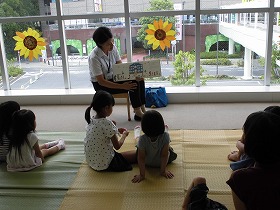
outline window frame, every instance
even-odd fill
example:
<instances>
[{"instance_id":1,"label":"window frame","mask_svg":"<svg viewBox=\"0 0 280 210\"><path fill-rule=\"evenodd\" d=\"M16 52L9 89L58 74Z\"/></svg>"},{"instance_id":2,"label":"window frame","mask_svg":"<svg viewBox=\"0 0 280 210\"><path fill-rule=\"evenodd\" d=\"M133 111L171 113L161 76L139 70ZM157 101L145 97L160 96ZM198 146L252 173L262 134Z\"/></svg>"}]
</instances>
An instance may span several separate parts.
<instances>
[{"instance_id":1,"label":"window frame","mask_svg":"<svg viewBox=\"0 0 280 210\"><path fill-rule=\"evenodd\" d=\"M62 15L62 0L56 0L56 5L57 15L27 16L29 17L6 17L0 19L0 50L0 64L4 91L11 90L11 87L8 79L7 66L3 39L3 35L1 25L6 23L36 21L57 21L58 25L61 48L63 75L65 89L71 89L69 67L67 59L66 60L67 54L66 40L65 33L64 20L83 19L95 19L104 17L111 18L116 18L125 17L126 35L127 57L128 62L132 61L131 27L131 17L135 18L145 16L165 16L186 15L195 14L196 18L195 27L195 40L196 62L195 61L196 75L195 86L200 88L200 78L199 74L200 64L200 15L214 14L247 13L263 12L268 14L267 30L266 37L267 37L266 46L265 70L264 85L266 86L270 86L270 75L272 48L273 24L274 12L280 12L280 7L275 7L275 0L270 0L268 7L258 8L244 8L222 9L224 8L216 9L200 9L201 4L200 0L195 0L195 10L187 10L185 9L181 10L163 11L141 12L129 12L129 0L124 0L124 13L99 13L93 14L71 15Z\"/></svg>"}]
</instances>

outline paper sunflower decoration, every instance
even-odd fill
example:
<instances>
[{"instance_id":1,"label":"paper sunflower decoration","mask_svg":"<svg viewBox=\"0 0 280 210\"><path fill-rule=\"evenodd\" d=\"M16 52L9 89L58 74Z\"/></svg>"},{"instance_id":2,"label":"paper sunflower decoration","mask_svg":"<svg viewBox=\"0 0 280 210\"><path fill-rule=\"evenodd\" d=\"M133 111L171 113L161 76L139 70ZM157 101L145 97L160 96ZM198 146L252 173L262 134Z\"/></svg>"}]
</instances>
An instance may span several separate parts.
<instances>
[{"instance_id":1,"label":"paper sunflower decoration","mask_svg":"<svg viewBox=\"0 0 280 210\"><path fill-rule=\"evenodd\" d=\"M34 57L35 58L38 59L38 55L42 55L41 49L42 50L44 50L46 45L45 40L44 38L40 37L40 35L37 31L30 28L29 27L27 31L20 32L16 32L17 36L14 36L13 39L15 39L17 41L14 50L16 51L20 51L20 56L24 55L24 59L25 58L29 57L29 60L32 61Z\"/></svg>"},{"instance_id":2,"label":"paper sunflower decoration","mask_svg":"<svg viewBox=\"0 0 280 210\"><path fill-rule=\"evenodd\" d=\"M173 30L171 30L172 26L172 23L168 23L168 21L163 22L162 18L158 21L154 20L154 23L152 24L148 24L148 29L146 29L146 33L149 35L146 35L145 40L148 40L148 44L153 44L152 48L153 48L154 51L157 47L161 46L160 47L164 52L165 47L170 47L170 43L172 40L176 40L175 36L176 32Z\"/></svg>"}]
</instances>

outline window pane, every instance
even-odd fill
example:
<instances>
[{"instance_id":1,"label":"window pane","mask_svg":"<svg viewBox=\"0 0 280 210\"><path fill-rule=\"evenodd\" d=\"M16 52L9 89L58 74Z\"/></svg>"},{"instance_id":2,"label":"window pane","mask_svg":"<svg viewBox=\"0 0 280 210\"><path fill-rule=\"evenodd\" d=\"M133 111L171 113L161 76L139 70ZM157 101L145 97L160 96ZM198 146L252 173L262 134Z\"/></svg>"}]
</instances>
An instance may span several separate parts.
<instances>
[{"instance_id":1,"label":"window pane","mask_svg":"<svg viewBox=\"0 0 280 210\"><path fill-rule=\"evenodd\" d=\"M204 8L214 8L229 9L248 8L264 8L269 6L269 4L267 0L261 1L243 0L242 1L238 0L221 0L217 1L211 0L202 0L201 3L201 7ZM202 6L203 5L205 6Z\"/></svg>"},{"instance_id":2,"label":"window pane","mask_svg":"<svg viewBox=\"0 0 280 210\"><path fill-rule=\"evenodd\" d=\"M279 17L279 13L275 13L274 16L274 21L273 25L274 25L272 45L272 50L271 67L271 85L279 85L280 83L280 34Z\"/></svg>"},{"instance_id":3,"label":"window pane","mask_svg":"<svg viewBox=\"0 0 280 210\"><path fill-rule=\"evenodd\" d=\"M202 48L201 59L201 64L204 70L202 81L207 85L225 85L230 86L263 85L264 66L262 64L260 60L261 56L265 57L266 31L262 29L266 26L266 18L260 20L258 16L266 17L266 14L262 13L237 13L235 14L223 14L219 15L220 22L216 24L212 24L205 28L201 24L202 43L205 39L205 49ZM209 32L204 33L205 29ZM209 27L211 27L212 32L211 32Z\"/></svg>"},{"instance_id":4,"label":"window pane","mask_svg":"<svg viewBox=\"0 0 280 210\"><path fill-rule=\"evenodd\" d=\"M252 8L267 7L268 5L267 1L259 2L261 1L256 2L249 0L210 0L202 0L200 1L201 9L212 9L231 8L235 9L240 8Z\"/></svg>"},{"instance_id":5,"label":"window pane","mask_svg":"<svg viewBox=\"0 0 280 210\"><path fill-rule=\"evenodd\" d=\"M138 19L138 24L136 25L133 24L131 29L132 39L132 51L133 55L132 57L132 61L160 60L162 75L161 77L146 78L146 84L149 86L158 85L158 83L165 86L171 86L170 78L174 73L174 67L172 63L174 59L176 42L175 38L177 30L180 34L183 32L176 29L176 24L180 25L183 23L178 20L173 16L153 16L151 17L142 17ZM166 26L169 25L166 29L168 31L162 31L158 28L160 23ZM156 30L152 30L148 26L148 24L153 25ZM153 35L152 33L148 34L146 30L154 31ZM173 35L174 40L170 39ZM178 29L182 29L182 27L178 27ZM160 31L163 33L160 36ZM156 42L155 39L159 39ZM133 20L137 18L132 18ZM179 20L182 21L182 19ZM155 43L158 42L158 44Z\"/></svg>"},{"instance_id":6,"label":"window pane","mask_svg":"<svg viewBox=\"0 0 280 210\"><path fill-rule=\"evenodd\" d=\"M58 39L58 35L55 34L49 26L52 21L47 21L45 22L23 22L19 23L3 24L4 41L9 73L10 75L10 81L11 89L41 89L64 88L62 69L62 65L56 65L58 62L57 57L55 57L56 43ZM18 36L17 41L12 37ZM43 41L47 47L43 50L44 46ZM21 35L15 33L21 31ZM18 47L16 51L15 50L16 45Z\"/></svg>"},{"instance_id":7,"label":"window pane","mask_svg":"<svg viewBox=\"0 0 280 210\"><path fill-rule=\"evenodd\" d=\"M132 61L151 59L160 59L163 77L146 80L151 84L163 83L167 85L194 85L195 77L194 71L195 41L195 28L196 18L194 14L195 1L184 1L178 0L170 1L162 0L162 4L155 4L156 1L129 1L130 11L135 12L170 10L178 10L175 17L173 11L168 18L168 11L164 12L164 16L153 16L131 17L131 37L127 37L124 17L112 17L112 15L96 18L94 13L105 13L124 12L123 1L80 0L76 1L64 0L62 5L66 34L66 39L70 74L71 88L91 88L88 69L87 56L95 45L91 38L93 31L100 26L106 26L111 28L115 39L115 43L122 57L123 62L127 62L128 57L127 39L131 40L133 57ZM204 85L262 85L264 76L264 62L268 14L260 11L255 12L254 8L268 7L268 1L215 0L201 0L200 2L203 13L200 17L200 27L201 67L205 70L202 74L201 80ZM39 22L35 20L31 22L7 23L8 19L1 20L9 69L18 67L24 70L22 75L11 81L12 89L28 88L65 88L64 86L58 26L56 19L56 5L55 0L49 0L39 1L39 5L35 6L37 1L31 7L30 0L19 10L17 1L12 7L8 0L1 4L0 14L12 17L41 15L49 16L49 20ZM42 55L32 61L19 55L14 49L16 42L13 38L15 31L26 31L28 27L35 29L46 39L46 51L42 51ZM145 39L147 34L147 24L153 24L153 20L160 20L172 22L172 30L176 31L176 40L170 41L170 46L166 41L161 45L156 44L153 48L153 43ZM276 0L274 22L273 44L277 47L273 48L276 53L278 49L279 4ZM252 10L248 13L219 14L211 14L211 9L224 9L230 9L246 8ZM69 20L67 16L76 14L92 14L83 16L75 20ZM272 76L278 72L278 65L272 71L271 82L278 78ZM177 60L182 52L186 54L183 63ZM23 13L22 8L29 5L32 11L32 15L27 9ZM180 72L180 70L183 65L184 70ZM27 21L22 17L21 21Z\"/></svg>"},{"instance_id":8,"label":"window pane","mask_svg":"<svg viewBox=\"0 0 280 210\"><path fill-rule=\"evenodd\" d=\"M112 0L108 0L104 1L100 0L82 0L84 1L78 0L63 0L63 5L62 3L63 11L63 15L74 15L81 14L102 13L119 13L124 12L124 5L123 0L118 1ZM54 0L50 5L51 5L52 10L52 14L56 14L56 10L53 10L53 7L54 9L56 4Z\"/></svg>"},{"instance_id":9,"label":"window pane","mask_svg":"<svg viewBox=\"0 0 280 210\"><path fill-rule=\"evenodd\" d=\"M3 70L1 66L0 69L0 90L4 89L3 88L3 84L2 75L2 70Z\"/></svg>"},{"instance_id":10,"label":"window pane","mask_svg":"<svg viewBox=\"0 0 280 210\"><path fill-rule=\"evenodd\" d=\"M154 0L148 1L150 0L138 1L131 1L133 0L129 1L130 11L133 12L139 12L150 11L175 10L173 9L177 6L175 5L181 5L181 9L195 10L195 1L191 1L171 0L163 0L157 1L159 0Z\"/></svg>"},{"instance_id":11,"label":"window pane","mask_svg":"<svg viewBox=\"0 0 280 210\"><path fill-rule=\"evenodd\" d=\"M44 6L45 5L41 3L41 1L35 0L21 1L17 1L9 0L7 1L1 1L0 4L0 17L16 17L29 16L33 16L44 15L43 12L40 12Z\"/></svg>"},{"instance_id":12,"label":"window pane","mask_svg":"<svg viewBox=\"0 0 280 210\"><path fill-rule=\"evenodd\" d=\"M105 18L99 19L81 20L83 19L71 20L65 21L66 39L68 54L68 60L70 75L71 88L93 88L90 79L88 63L88 57L93 49L96 45L92 38L93 33L98 27L103 26L109 27L111 29L114 39L114 44L118 49L121 56L125 59L127 57L122 55L126 54L125 49L125 40L126 34L125 27L123 21L124 18L116 18L112 19L108 22L109 19L104 17Z\"/></svg>"}]
</instances>

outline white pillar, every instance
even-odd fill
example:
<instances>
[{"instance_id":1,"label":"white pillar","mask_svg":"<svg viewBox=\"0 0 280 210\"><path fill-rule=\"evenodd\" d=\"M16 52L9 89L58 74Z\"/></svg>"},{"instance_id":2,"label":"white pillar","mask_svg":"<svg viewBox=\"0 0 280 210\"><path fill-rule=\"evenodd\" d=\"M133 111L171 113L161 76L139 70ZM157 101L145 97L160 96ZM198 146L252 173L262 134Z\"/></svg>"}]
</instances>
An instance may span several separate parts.
<instances>
[{"instance_id":1,"label":"white pillar","mask_svg":"<svg viewBox=\"0 0 280 210\"><path fill-rule=\"evenodd\" d=\"M246 26L247 20L247 13L243 13L243 25Z\"/></svg>"},{"instance_id":2,"label":"white pillar","mask_svg":"<svg viewBox=\"0 0 280 210\"><path fill-rule=\"evenodd\" d=\"M248 79L252 79L252 75L251 66L252 61L251 57L252 51L250 49L246 48L245 47L244 62L244 76L242 78L246 80L246 79L250 80Z\"/></svg>"},{"instance_id":3,"label":"white pillar","mask_svg":"<svg viewBox=\"0 0 280 210\"><path fill-rule=\"evenodd\" d=\"M258 18L258 13L255 13L255 17L254 28L256 29L257 28Z\"/></svg>"},{"instance_id":4,"label":"white pillar","mask_svg":"<svg viewBox=\"0 0 280 210\"><path fill-rule=\"evenodd\" d=\"M229 38L229 45L228 54L234 54L235 52L234 45L234 41L233 40Z\"/></svg>"}]
</instances>

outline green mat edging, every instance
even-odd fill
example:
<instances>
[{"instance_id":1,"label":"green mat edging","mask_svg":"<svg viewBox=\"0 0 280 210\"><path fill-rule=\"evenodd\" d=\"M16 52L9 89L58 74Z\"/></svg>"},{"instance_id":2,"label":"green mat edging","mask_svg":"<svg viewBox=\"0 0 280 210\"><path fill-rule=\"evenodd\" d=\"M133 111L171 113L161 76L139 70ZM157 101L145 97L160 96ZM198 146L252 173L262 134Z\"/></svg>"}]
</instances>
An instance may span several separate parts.
<instances>
[{"instance_id":1,"label":"green mat edging","mask_svg":"<svg viewBox=\"0 0 280 210\"><path fill-rule=\"evenodd\" d=\"M7 172L5 163L0 163L0 210L7 210L13 209L22 210L51 210L58 209L66 193L70 187L84 159L84 150L83 141L85 133L83 132L37 132L40 140L39 144L60 138L64 139L66 144L66 149L52 156L47 157L43 165L28 172Z\"/></svg>"}]
</instances>

